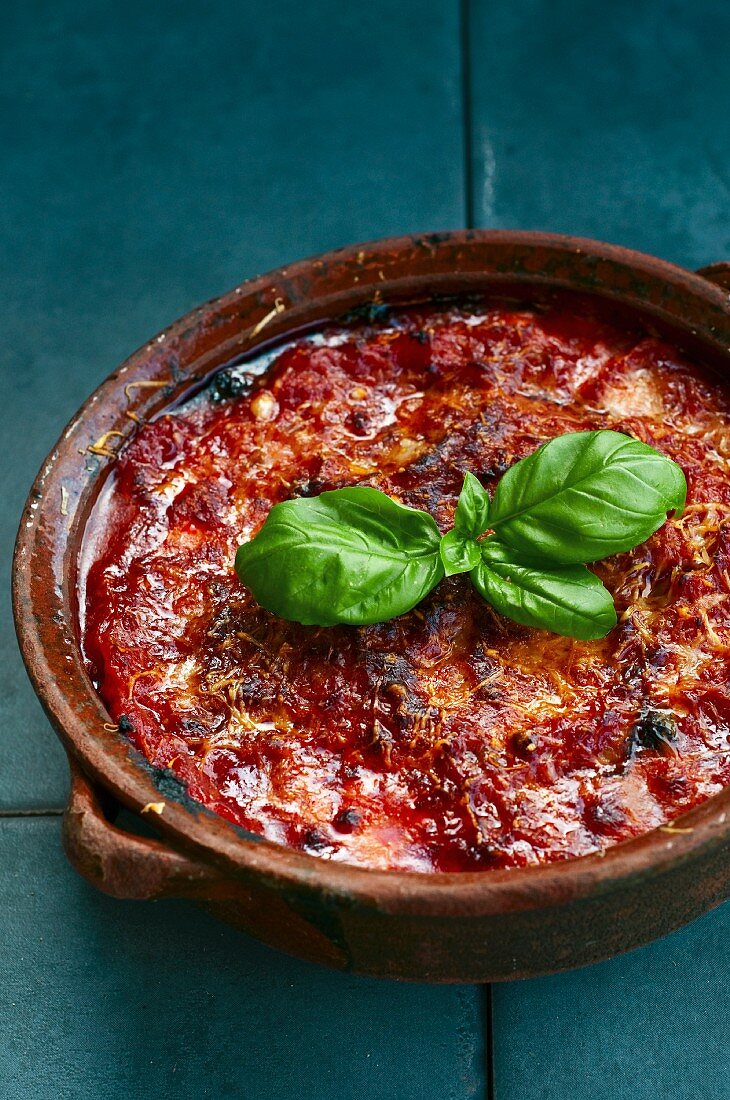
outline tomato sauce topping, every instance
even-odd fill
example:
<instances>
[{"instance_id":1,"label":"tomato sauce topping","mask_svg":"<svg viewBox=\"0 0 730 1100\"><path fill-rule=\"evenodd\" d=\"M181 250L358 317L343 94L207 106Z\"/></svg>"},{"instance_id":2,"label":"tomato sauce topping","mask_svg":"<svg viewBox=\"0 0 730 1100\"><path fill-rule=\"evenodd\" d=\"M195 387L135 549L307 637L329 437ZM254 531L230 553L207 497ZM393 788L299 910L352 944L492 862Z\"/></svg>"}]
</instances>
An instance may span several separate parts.
<instances>
[{"instance_id":1,"label":"tomato sauce topping","mask_svg":"<svg viewBox=\"0 0 730 1100\"><path fill-rule=\"evenodd\" d=\"M195 799L245 829L316 856L374 868L431 872L508 868L589 854L659 826L719 791L730 779L730 433L727 392L664 340L611 319L588 300L566 299L531 308L494 302L422 307L326 328L254 361L224 370L196 397L145 425L125 449L90 521L80 572L83 644L90 673L111 715L153 766L173 771ZM450 527L464 472L470 469L491 491L508 466L560 433L608 427L637 437L675 459L688 475L688 507L642 546L593 567L615 597L620 624L603 641L581 642L516 625L495 613L463 575L444 580L418 608L397 620L367 627L314 628L283 621L258 606L233 573L235 548L258 530L274 502L354 484L374 485L406 504L431 511L444 531Z\"/></svg>"}]
</instances>

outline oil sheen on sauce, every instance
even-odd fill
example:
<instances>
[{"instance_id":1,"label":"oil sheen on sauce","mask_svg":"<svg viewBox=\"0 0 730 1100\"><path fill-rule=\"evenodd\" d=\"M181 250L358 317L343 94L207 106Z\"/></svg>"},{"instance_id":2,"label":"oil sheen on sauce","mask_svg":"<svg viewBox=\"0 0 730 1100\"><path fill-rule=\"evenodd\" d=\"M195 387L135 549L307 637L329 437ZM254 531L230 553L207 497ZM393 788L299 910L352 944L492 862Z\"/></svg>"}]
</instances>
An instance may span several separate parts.
<instances>
[{"instance_id":1,"label":"oil sheen on sauce","mask_svg":"<svg viewBox=\"0 0 730 1100\"><path fill-rule=\"evenodd\" d=\"M573 298L534 308L492 302L422 307L323 329L281 348L260 378L251 363L223 372L196 398L143 426L124 450L91 520L80 573L83 643L90 673L113 719L155 767L171 770L197 801L248 830L315 856L370 867L428 872L509 868L588 854L660 826L717 792L730 780L730 432L727 392L664 340L609 318L588 302ZM584 643L518 626L495 614L462 575L443 581L417 609L397 620L362 628L304 628L263 611L233 574L235 547L256 533L274 502L354 484L374 485L406 504L431 511L444 531L450 526L464 471L471 470L491 491L508 466L561 432L608 427L642 439L680 463L689 479L688 508L639 548L593 567L615 597L620 623L605 640Z\"/></svg>"}]
</instances>

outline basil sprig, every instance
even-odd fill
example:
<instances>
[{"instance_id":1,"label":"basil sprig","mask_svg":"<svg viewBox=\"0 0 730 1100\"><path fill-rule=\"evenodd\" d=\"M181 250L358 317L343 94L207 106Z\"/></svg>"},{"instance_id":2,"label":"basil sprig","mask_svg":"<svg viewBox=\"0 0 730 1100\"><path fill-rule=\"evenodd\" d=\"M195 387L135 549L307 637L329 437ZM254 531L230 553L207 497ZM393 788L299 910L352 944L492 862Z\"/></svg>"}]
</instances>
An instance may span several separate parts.
<instances>
[{"instance_id":1,"label":"basil sprig","mask_svg":"<svg viewBox=\"0 0 730 1100\"><path fill-rule=\"evenodd\" d=\"M682 514L687 484L679 466L647 445L613 430L566 433L547 443L506 471L492 498L473 474L466 473L451 530L442 537L431 515L402 505L374 488L357 486L275 504L258 534L237 550L236 573L262 606L284 618L308 625L364 625L388 620L414 608L443 577L468 571L475 588L497 611L519 623L586 640L604 637L617 622L612 596L585 564L636 547L656 531L672 510Z\"/></svg>"}]
</instances>

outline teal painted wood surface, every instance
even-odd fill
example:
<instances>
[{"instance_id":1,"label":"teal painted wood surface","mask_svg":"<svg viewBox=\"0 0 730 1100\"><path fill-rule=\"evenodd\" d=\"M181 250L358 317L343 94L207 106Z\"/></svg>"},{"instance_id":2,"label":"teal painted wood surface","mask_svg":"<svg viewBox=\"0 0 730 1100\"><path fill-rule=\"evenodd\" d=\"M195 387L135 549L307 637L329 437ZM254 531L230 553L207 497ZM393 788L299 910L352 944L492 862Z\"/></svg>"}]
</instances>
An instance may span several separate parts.
<instances>
[{"instance_id":1,"label":"teal painted wood surface","mask_svg":"<svg viewBox=\"0 0 730 1100\"><path fill-rule=\"evenodd\" d=\"M287 1097L387 1100L454 1100L483 1095L480 992L472 987L432 987L378 982L332 973L265 948L186 904L118 902L97 893L74 874L60 852L58 818L0 820L0 881L2 1004L0 1011L0 1095L5 1100L97 1100L105 1096L145 1100L280 1100Z\"/></svg>"},{"instance_id":2,"label":"teal painted wood surface","mask_svg":"<svg viewBox=\"0 0 730 1100\"><path fill-rule=\"evenodd\" d=\"M470 50L472 79L472 192L475 224L573 233L623 244L694 268L730 256L730 123L727 52L730 39L730 6L723 0L636 2L629 0L577 2L571 0L471 0Z\"/></svg>"},{"instance_id":3,"label":"teal painted wood surface","mask_svg":"<svg viewBox=\"0 0 730 1100\"><path fill-rule=\"evenodd\" d=\"M493 988L493 1036L495 1100L639 1100L726 1100L730 1095L729 1071L730 989L727 943L730 936L730 906L726 905L673 936L627 956L570 974Z\"/></svg>"},{"instance_id":4,"label":"teal painted wood surface","mask_svg":"<svg viewBox=\"0 0 730 1100\"><path fill-rule=\"evenodd\" d=\"M0 50L0 294L3 322L0 356L5 452L0 475L0 553L7 568L21 506L38 466L81 401L125 356L187 309L259 272L325 249L368 238L461 223L464 195L458 12L450 0L379 0L360 6L321 0L315 7L286 0L265 5L212 0L208 3L70 0L43 2L5 5ZM61 806L67 785L65 761L25 679L12 634L7 590L3 587L0 615L0 809ZM416 24L419 46L410 48Z\"/></svg>"},{"instance_id":5,"label":"teal painted wood surface","mask_svg":"<svg viewBox=\"0 0 730 1100\"><path fill-rule=\"evenodd\" d=\"M730 128L726 63L730 10L721 0L637 5L559 0L404 0L363 4L230 3L38 1L6 7L0 44L0 291L4 326L0 360L6 454L0 475L0 553L6 563L29 478L81 399L133 348L193 304L279 263L356 239L470 223L574 232L616 241L695 267L730 254ZM62 806L67 783L64 757L24 679L3 591L0 597L0 815L0 895L0 1097L247 1097L487 1097L511 1100L728 1098L727 906L660 944L580 973L494 988L490 1039L482 990L394 986L335 975L273 953L182 903L125 904L94 894L65 864L58 841L58 818L11 815Z\"/></svg>"}]
</instances>

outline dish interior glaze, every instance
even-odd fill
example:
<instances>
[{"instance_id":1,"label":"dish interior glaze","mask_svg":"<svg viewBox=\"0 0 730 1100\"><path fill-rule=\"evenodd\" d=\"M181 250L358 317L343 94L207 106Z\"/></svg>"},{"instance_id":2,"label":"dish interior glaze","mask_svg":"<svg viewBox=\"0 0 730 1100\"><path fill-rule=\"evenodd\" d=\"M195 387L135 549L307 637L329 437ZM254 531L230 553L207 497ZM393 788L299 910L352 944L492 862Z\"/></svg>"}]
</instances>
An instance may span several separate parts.
<instances>
[{"instance_id":1,"label":"dish interior glaze","mask_svg":"<svg viewBox=\"0 0 730 1100\"><path fill-rule=\"evenodd\" d=\"M730 779L730 507L728 393L665 339L613 315L592 300L568 295L534 306L487 300L386 310L327 327L216 375L200 393L142 427L122 453L89 521L79 568L82 643L88 670L112 718L155 767L171 769L197 801L252 832L319 857L374 868L431 872L517 867L593 853L662 825L719 791ZM274 502L354 484L374 485L406 504L431 511L444 531L450 527L465 470L491 489L511 465L557 434L601 427L625 432L657 448L682 465L688 480L688 507L642 546L593 567L615 598L620 624L602 641L580 642L516 625L493 612L463 574L443 581L417 609L399 619L368 627L313 628L286 622L259 608L234 575L235 549L258 530Z\"/></svg>"}]
</instances>

